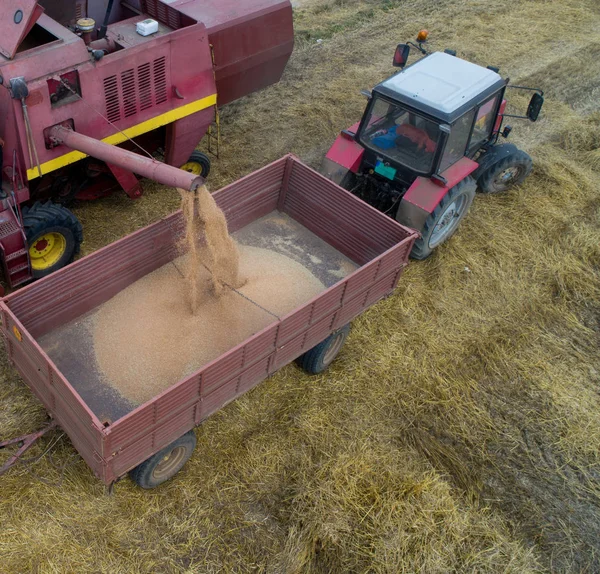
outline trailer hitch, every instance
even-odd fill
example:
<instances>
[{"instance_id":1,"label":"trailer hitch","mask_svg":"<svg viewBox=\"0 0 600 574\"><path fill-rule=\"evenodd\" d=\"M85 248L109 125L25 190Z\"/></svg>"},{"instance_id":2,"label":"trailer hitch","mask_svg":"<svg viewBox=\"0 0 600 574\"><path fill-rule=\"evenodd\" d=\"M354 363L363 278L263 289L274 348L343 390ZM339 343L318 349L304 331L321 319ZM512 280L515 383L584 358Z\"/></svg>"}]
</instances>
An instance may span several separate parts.
<instances>
[{"instance_id":1,"label":"trailer hitch","mask_svg":"<svg viewBox=\"0 0 600 574\"><path fill-rule=\"evenodd\" d=\"M4 464L0 469L0 477L4 474L18 462L23 455L38 439L57 426L56 420L52 420L47 426L37 432L22 436L2 442L0 442L0 449L14 445L18 445L18 449Z\"/></svg>"}]
</instances>

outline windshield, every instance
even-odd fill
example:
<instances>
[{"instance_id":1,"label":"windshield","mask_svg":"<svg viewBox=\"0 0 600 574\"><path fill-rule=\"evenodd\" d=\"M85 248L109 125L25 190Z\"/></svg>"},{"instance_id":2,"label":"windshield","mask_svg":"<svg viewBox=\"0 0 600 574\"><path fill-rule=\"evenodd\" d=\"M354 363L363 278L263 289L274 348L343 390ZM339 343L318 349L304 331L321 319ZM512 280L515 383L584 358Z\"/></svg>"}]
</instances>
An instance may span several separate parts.
<instances>
[{"instance_id":1,"label":"windshield","mask_svg":"<svg viewBox=\"0 0 600 574\"><path fill-rule=\"evenodd\" d=\"M421 173L429 173L432 169L439 138L439 128L438 124L408 110L401 105L380 98L376 98L370 109L359 138L362 144L376 152L394 161Z\"/></svg>"}]
</instances>

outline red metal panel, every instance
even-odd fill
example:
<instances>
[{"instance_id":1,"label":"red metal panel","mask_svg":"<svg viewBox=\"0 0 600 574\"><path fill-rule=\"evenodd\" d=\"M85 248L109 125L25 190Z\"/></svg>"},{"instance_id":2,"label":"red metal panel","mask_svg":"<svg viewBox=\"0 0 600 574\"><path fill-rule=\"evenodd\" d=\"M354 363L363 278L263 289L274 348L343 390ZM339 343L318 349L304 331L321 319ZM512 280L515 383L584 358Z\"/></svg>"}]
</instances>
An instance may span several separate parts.
<instances>
[{"instance_id":1,"label":"red metal panel","mask_svg":"<svg viewBox=\"0 0 600 574\"><path fill-rule=\"evenodd\" d=\"M306 333L303 332L302 334L278 347L270 367L271 372L282 367L302 354L308 348L305 348Z\"/></svg>"},{"instance_id":2,"label":"red metal panel","mask_svg":"<svg viewBox=\"0 0 600 574\"><path fill-rule=\"evenodd\" d=\"M272 353L275 349L278 328L278 324L273 324L257 334L249 340L245 346L244 359L244 363L245 365L249 364L265 355Z\"/></svg>"},{"instance_id":3,"label":"red metal panel","mask_svg":"<svg viewBox=\"0 0 600 574\"><path fill-rule=\"evenodd\" d=\"M349 323L352 319L361 313L365 309L366 305L367 294L363 293L351 301L345 303L341 310L336 314L333 325L333 329L338 329Z\"/></svg>"},{"instance_id":4,"label":"red metal panel","mask_svg":"<svg viewBox=\"0 0 600 574\"><path fill-rule=\"evenodd\" d=\"M333 329L333 321L335 316L333 313L323 318L318 322L312 325L307 331L304 346L305 350L311 348L329 336Z\"/></svg>"},{"instance_id":5,"label":"red metal panel","mask_svg":"<svg viewBox=\"0 0 600 574\"><path fill-rule=\"evenodd\" d=\"M155 452L154 441L154 434L146 434L138 439L135 443L130 445L119 452L118 456L104 462L106 476L102 479L108 484L145 460Z\"/></svg>"},{"instance_id":6,"label":"red metal panel","mask_svg":"<svg viewBox=\"0 0 600 574\"><path fill-rule=\"evenodd\" d=\"M277 345L281 346L295 336L299 332L303 331L309 325L313 309L312 301L284 317L280 323L277 341Z\"/></svg>"},{"instance_id":7,"label":"red metal panel","mask_svg":"<svg viewBox=\"0 0 600 574\"><path fill-rule=\"evenodd\" d=\"M30 29L43 12L43 8L37 5L36 0L3 0L0 4L0 23L2 26L0 37L0 53L9 59L13 59L18 47Z\"/></svg>"},{"instance_id":8,"label":"red metal panel","mask_svg":"<svg viewBox=\"0 0 600 574\"><path fill-rule=\"evenodd\" d=\"M236 397L236 393L239 381L239 377L235 377L219 388L207 396L202 398L200 405L200 415L199 419L202 420L221 408Z\"/></svg>"},{"instance_id":9,"label":"red metal panel","mask_svg":"<svg viewBox=\"0 0 600 574\"><path fill-rule=\"evenodd\" d=\"M377 280L387 274L392 270L397 269L406 265L409 257L410 251L412 247L412 243L408 243L389 251L381 257L378 271L376 277Z\"/></svg>"},{"instance_id":10,"label":"red metal panel","mask_svg":"<svg viewBox=\"0 0 600 574\"><path fill-rule=\"evenodd\" d=\"M107 452L114 453L126 445L130 444L134 439L147 434L156 422L156 410L154 402L148 402L111 425L107 430L107 437L108 441Z\"/></svg>"},{"instance_id":11,"label":"red metal panel","mask_svg":"<svg viewBox=\"0 0 600 574\"><path fill-rule=\"evenodd\" d=\"M233 373L238 373L242 368L244 357L244 347L237 346L234 350L229 352L217 359L211 362L208 366L204 368L202 375L202 388L201 393L202 397L207 395L230 379Z\"/></svg>"},{"instance_id":12,"label":"red metal panel","mask_svg":"<svg viewBox=\"0 0 600 574\"><path fill-rule=\"evenodd\" d=\"M285 157L225 187L214 194L215 201L224 212L227 218L229 230L233 232L254 220L276 209L283 179L286 162Z\"/></svg>"},{"instance_id":13,"label":"red metal panel","mask_svg":"<svg viewBox=\"0 0 600 574\"><path fill-rule=\"evenodd\" d=\"M11 294L4 300L13 313L18 316L30 332L36 337L73 319L109 299L125 287L170 260L176 252L177 230L180 226L181 213L179 212L95 252L92 258L86 256L75 263L52 274L52 281L37 281Z\"/></svg>"},{"instance_id":14,"label":"red metal panel","mask_svg":"<svg viewBox=\"0 0 600 574\"><path fill-rule=\"evenodd\" d=\"M328 152L326 158L346 168L355 173L357 172L361 165L364 149L360 144L342 134L338 136L334 143Z\"/></svg>"},{"instance_id":15,"label":"red metal panel","mask_svg":"<svg viewBox=\"0 0 600 574\"><path fill-rule=\"evenodd\" d=\"M390 274L379 281L369 289L366 298L365 306L369 306L375 303L385 296L392 292L396 283L398 271L395 271Z\"/></svg>"},{"instance_id":16,"label":"red metal panel","mask_svg":"<svg viewBox=\"0 0 600 574\"><path fill-rule=\"evenodd\" d=\"M195 426L195 405L191 405L181 412L174 416L166 420L167 421L154 432L154 445L162 445L167 444L178 438Z\"/></svg>"},{"instance_id":17,"label":"red metal panel","mask_svg":"<svg viewBox=\"0 0 600 574\"><path fill-rule=\"evenodd\" d=\"M214 48L215 73L220 106L253 91L261 89L279 80L293 49L293 30L292 9L289 1L273 0L247 0L243 2L236 0L197 0L178 4L177 9L191 17L206 24L211 44Z\"/></svg>"},{"instance_id":18,"label":"red metal panel","mask_svg":"<svg viewBox=\"0 0 600 574\"><path fill-rule=\"evenodd\" d=\"M166 417L182 404L187 404L200 399L200 385L201 377L196 375L173 387L170 393L162 395L156 400L156 419L161 420Z\"/></svg>"},{"instance_id":19,"label":"red metal panel","mask_svg":"<svg viewBox=\"0 0 600 574\"><path fill-rule=\"evenodd\" d=\"M372 285L378 273L380 261L374 261L370 263L352 273L347 279L347 287L344 296L344 303L352 299Z\"/></svg>"},{"instance_id":20,"label":"red metal panel","mask_svg":"<svg viewBox=\"0 0 600 574\"><path fill-rule=\"evenodd\" d=\"M265 357L257 362L253 365L245 370L241 375L238 382L237 394L241 394L245 392L256 385L267 377L269 373L269 366L271 358L269 357Z\"/></svg>"},{"instance_id":21,"label":"red metal panel","mask_svg":"<svg viewBox=\"0 0 600 574\"><path fill-rule=\"evenodd\" d=\"M341 306L344 293L347 287L347 281L343 281L332 287L325 292L313 303L313 307L311 319L311 325L325 316L330 314Z\"/></svg>"},{"instance_id":22,"label":"red metal panel","mask_svg":"<svg viewBox=\"0 0 600 574\"><path fill-rule=\"evenodd\" d=\"M10 348L8 352L16 368L23 379L28 382L29 387L43 404L49 408L54 408L53 397L47 382L41 375L39 368L31 361L30 357L25 351L23 347L19 345L15 345L12 340L6 338L6 343Z\"/></svg>"},{"instance_id":23,"label":"red metal panel","mask_svg":"<svg viewBox=\"0 0 600 574\"><path fill-rule=\"evenodd\" d=\"M442 187L438 186L429 178L418 177L403 197L402 201L414 204L430 213L432 212L449 190L475 170L479 164L469 158L463 157L449 168L441 174L447 181L447 185Z\"/></svg>"}]
</instances>

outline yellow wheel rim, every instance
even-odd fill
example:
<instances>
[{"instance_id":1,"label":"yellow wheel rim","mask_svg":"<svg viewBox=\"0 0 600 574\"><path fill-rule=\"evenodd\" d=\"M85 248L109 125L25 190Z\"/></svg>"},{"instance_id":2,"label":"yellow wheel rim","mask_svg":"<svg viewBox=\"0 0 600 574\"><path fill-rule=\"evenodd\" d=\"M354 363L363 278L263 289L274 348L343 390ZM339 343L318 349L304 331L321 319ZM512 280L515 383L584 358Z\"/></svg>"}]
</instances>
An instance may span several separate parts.
<instances>
[{"instance_id":1,"label":"yellow wheel rim","mask_svg":"<svg viewBox=\"0 0 600 574\"><path fill-rule=\"evenodd\" d=\"M65 237L61 234L57 232L50 232L40 236L34 240L29 248L29 252L32 269L37 270L45 270L55 265L61 258L65 252L67 243Z\"/></svg>"},{"instance_id":2,"label":"yellow wheel rim","mask_svg":"<svg viewBox=\"0 0 600 574\"><path fill-rule=\"evenodd\" d=\"M200 163L193 161L188 161L182 166L181 167L182 170L187 171L193 174L197 175L201 175L202 171L202 166Z\"/></svg>"}]
</instances>

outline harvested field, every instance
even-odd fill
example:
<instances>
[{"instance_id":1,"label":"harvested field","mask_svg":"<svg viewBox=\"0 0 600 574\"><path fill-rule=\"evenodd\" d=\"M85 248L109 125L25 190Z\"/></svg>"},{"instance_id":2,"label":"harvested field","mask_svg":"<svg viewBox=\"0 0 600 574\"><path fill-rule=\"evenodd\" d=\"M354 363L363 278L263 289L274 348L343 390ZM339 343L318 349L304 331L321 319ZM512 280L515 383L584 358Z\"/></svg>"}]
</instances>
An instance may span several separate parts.
<instances>
[{"instance_id":1,"label":"harvested field","mask_svg":"<svg viewBox=\"0 0 600 574\"><path fill-rule=\"evenodd\" d=\"M600 4L595 0L469 0L305 0L296 9L297 46L282 83L222 110L223 156L215 163L210 183L213 190L291 151L316 167L338 131L359 119L365 103L359 92L389 75L394 44L413 37L419 28L429 28L433 47L450 47L477 63L498 65L515 83L542 87L548 96L541 120L535 124L514 120L511 138L534 157L535 171L522 187L502 196L479 196L458 234L427 261L410 264L396 294L358 319L339 358L326 374L310 378L292 364L199 427L197 452L178 477L155 491L142 491L126 479L110 498L62 434L48 435L32 452L38 463L17 468L0 479L0 572L189 572L426 572L600 572L600 183ZM146 182L144 198L134 203L119 195L76 208L85 230L84 253L88 253L178 208L178 191ZM45 413L1 353L0 437L11 436L41 427ZM525 109L528 96L510 93L511 114Z\"/></svg>"}]
</instances>

